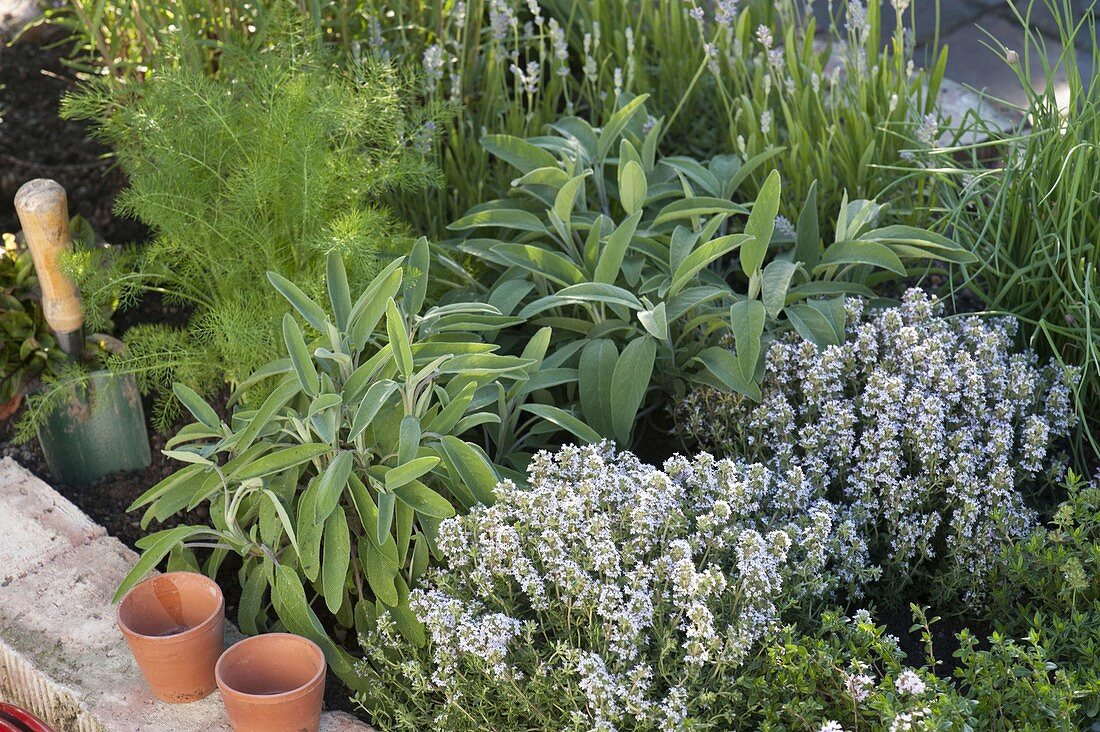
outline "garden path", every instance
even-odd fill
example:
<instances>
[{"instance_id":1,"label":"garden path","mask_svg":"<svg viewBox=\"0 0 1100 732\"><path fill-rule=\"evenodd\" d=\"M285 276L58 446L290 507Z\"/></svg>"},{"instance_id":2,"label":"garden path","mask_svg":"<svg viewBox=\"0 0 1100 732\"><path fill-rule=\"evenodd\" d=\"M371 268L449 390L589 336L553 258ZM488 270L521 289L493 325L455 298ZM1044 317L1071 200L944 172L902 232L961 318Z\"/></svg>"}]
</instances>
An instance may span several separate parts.
<instances>
[{"instance_id":1,"label":"garden path","mask_svg":"<svg viewBox=\"0 0 1100 732\"><path fill-rule=\"evenodd\" d=\"M1011 105L1022 106L1028 97L1013 68L1000 59L989 46L997 48L998 42L1024 56L1024 32L1009 0L939 0L940 43L949 47L946 75L951 79ZM1048 59L1053 62L1063 50L1058 40L1057 26L1042 0L1036 0L1030 24L1046 46ZM937 3L933 0L911 0L916 10L916 38L918 45L918 58L924 57L933 43ZM819 25L828 19L830 11L842 17L846 0L817 0L814 6ZM1087 34L1082 31L1075 50L1080 68L1085 72L1092 73ZM1042 60L1034 57L1029 60L1039 83L1045 82ZM1081 18L1095 0L1072 0L1073 5ZM1065 72L1055 75L1054 81L1062 99L1065 93ZM1028 0L1014 0L1021 15L1027 14ZM889 7L884 13L889 14L893 12Z\"/></svg>"}]
</instances>

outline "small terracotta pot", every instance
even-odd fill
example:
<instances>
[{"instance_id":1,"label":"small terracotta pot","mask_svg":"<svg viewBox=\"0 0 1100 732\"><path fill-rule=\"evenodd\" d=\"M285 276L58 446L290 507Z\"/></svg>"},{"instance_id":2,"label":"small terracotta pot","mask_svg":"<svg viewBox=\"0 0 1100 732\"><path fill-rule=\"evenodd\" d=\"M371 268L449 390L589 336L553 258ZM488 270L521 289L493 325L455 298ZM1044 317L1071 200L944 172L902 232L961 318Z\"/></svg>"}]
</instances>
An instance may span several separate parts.
<instances>
[{"instance_id":1,"label":"small terracotta pot","mask_svg":"<svg viewBox=\"0 0 1100 732\"><path fill-rule=\"evenodd\" d=\"M215 666L224 646L224 598L219 586L212 580L202 575L188 572L174 572L153 577L134 587L122 599L117 612L118 624L149 686L156 697L168 703L187 703L207 697L216 687Z\"/></svg>"},{"instance_id":2,"label":"small terracotta pot","mask_svg":"<svg viewBox=\"0 0 1100 732\"><path fill-rule=\"evenodd\" d=\"M216 677L233 729L237 732L317 732L320 722L325 684L326 664L323 652L315 643L303 637L282 633L272 633L245 639L227 650L217 662Z\"/></svg>"}]
</instances>

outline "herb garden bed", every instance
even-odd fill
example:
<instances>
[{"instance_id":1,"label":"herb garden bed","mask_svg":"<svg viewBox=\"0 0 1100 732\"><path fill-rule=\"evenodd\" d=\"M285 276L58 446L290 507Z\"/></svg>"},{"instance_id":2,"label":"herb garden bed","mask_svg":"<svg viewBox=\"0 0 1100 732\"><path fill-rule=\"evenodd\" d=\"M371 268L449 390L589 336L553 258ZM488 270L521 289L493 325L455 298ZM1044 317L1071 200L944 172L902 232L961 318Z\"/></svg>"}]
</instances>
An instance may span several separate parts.
<instances>
[{"instance_id":1,"label":"herb garden bed","mask_svg":"<svg viewBox=\"0 0 1100 732\"><path fill-rule=\"evenodd\" d=\"M799 0L729 2L500 0L470 3L312 2L308 14L253 1L225 14L107 1L93 18L80 2L46 12L80 42L70 61L93 75L79 80L41 48L1 49L9 102L2 153L15 161L1 188L20 185L26 158L70 187L70 201L123 248L100 248L78 220L66 232L56 184L45 184L53 209L19 194L28 252L10 236L0 265L2 357L15 377L0 403L25 405L0 436L44 441L2 448L44 478L55 461L52 414L71 401L81 422L105 371L142 390L152 465L59 489L98 523L84 543L113 548L90 611L149 592L151 570L204 572L220 585L227 617L263 645L288 632L329 665L328 708L352 710L384 732L722 730L1100 729L1100 495L1096 409L1100 396L1097 281L1100 193L1092 182L1100 123L1100 85L1079 74L1090 46L1069 2L1041 17L1060 19L1059 46L1074 49L1042 72L1043 36L987 48L1019 82L1026 108L1015 113L946 79L947 57L917 0L850 0L815 25ZM88 350L61 317L77 303L87 330L118 333L125 348ZM35 135L57 124L77 141L34 150ZM949 12L952 38L978 9L960 4ZM50 84L29 92L33 65L51 68ZM1034 27L1019 2L995 14ZM173 624L180 639L213 621ZM187 580L219 597L215 582ZM62 124L51 115L63 89Z\"/></svg>"}]
</instances>

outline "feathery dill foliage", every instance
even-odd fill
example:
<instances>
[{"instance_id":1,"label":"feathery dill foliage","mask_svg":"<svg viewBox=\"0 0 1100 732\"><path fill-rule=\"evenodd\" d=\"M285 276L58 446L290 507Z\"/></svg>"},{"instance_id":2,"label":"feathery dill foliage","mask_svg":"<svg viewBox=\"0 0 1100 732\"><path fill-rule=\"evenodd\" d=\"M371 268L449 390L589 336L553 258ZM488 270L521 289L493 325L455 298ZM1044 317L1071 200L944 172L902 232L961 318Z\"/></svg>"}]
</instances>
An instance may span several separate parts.
<instances>
[{"instance_id":1,"label":"feathery dill foliage","mask_svg":"<svg viewBox=\"0 0 1100 732\"><path fill-rule=\"evenodd\" d=\"M364 62L342 72L292 31L261 53L223 50L216 79L185 63L186 46L178 42L144 84L95 81L63 101L66 118L95 120L97 135L112 146L131 183L117 203L118 213L139 219L155 231L154 241L103 262L75 262L73 269L87 300L119 300L124 307L137 305L144 293L154 292L193 311L186 328L178 330L160 324L135 327L126 334L128 354L115 359L113 367L137 374L144 388L161 392L158 423L165 427L178 410L167 387L177 380L207 393L223 382L238 382L282 347L277 327L287 306L267 290L265 272L278 271L312 295L323 292L325 254L337 251L347 263L353 287L369 280L379 258L401 253L412 244L406 229L379 201L384 194L420 189L438 183L437 172L425 156L435 125L435 108L412 108L407 102L408 80L383 62Z\"/></svg>"}]
</instances>

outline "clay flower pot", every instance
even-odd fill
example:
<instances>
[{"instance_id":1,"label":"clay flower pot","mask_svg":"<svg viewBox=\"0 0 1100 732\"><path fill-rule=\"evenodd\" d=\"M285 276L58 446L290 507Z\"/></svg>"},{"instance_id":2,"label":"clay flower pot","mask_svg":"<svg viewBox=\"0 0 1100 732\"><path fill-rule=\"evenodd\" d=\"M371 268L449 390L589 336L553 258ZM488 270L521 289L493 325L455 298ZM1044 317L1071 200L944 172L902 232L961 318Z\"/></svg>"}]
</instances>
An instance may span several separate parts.
<instances>
[{"instance_id":1,"label":"clay flower pot","mask_svg":"<svg viewBox=\"0 0 1100 732\"><path fill-rule=\"evenodd\" d=\"M156 697L168 703L186 703L204 698L216 688L215 666L224 646L224 599L218 584L203 575L187 572L174 572L153 577L134 587L122 599L117 612L118 624L149 686Z\"/></svg>"},{"instance_id":2,"label":"clay flower pot","mask_svg":"<svg viewBox=\"0 0 1100 732\"><path fill-rule=\"evenodd\" d=\"M216 677L233 729L237 732L318 732L324 694L326 663L322 650L310 640L292 634L272 633L245 639L227 650L217 662Z\"/></svg>"}]
</instances>

